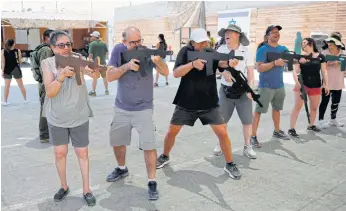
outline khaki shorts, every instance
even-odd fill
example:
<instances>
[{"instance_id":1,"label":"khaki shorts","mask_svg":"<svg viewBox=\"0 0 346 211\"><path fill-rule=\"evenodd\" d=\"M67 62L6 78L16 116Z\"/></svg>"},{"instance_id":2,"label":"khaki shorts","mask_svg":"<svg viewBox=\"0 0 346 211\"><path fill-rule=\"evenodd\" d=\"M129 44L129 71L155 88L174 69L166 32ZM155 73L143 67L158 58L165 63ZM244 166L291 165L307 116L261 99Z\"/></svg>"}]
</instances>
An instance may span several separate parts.
<instances>
[{"instance_id":1,"label":"khaki shorts","mask_svg":"<svg viewBox=\"0 0 346 211\"><path fill-rule=\"evenodd\" d=\"M139 144L140 144L139 148L143 150L151 150L156 149L155 133L155 129L153 117L153 109L148 109L140 111L129 111L123 110L115 106L114 111L114 116L112 121L109 135L110 139L110 146L129 146L131 143L131 132L133 127L138 131L139 137Z\"/></svg>"},{"instance_id":2,"label":"khaki shorts","mask_svg":"<svg viewBox=\"0 0 346 211\"><path fill-rule=\"evenodd\" d=\"M273 111L274 110L282 110L283 108L284 101L285 97L285 87L277 89L265 88L260 88L258 89L258 93L260 96L259 100L263 105L262 109L256 102L256 107L255 111L261 113L265 113L267 112L269 107L269 103L271 103Z\"/></svg>"},{"instance_id":3,"label":"khaki shorts","mask_svg":"<svg viewBox=\"0 0 346 211\"><path fill-rule=\"evenodd\" d=\"M98 77L97 77L98 79L101 75L102 78L106 78L107 74L106 76L106 71L100 71Z\"/></svg>"}]
</instances>

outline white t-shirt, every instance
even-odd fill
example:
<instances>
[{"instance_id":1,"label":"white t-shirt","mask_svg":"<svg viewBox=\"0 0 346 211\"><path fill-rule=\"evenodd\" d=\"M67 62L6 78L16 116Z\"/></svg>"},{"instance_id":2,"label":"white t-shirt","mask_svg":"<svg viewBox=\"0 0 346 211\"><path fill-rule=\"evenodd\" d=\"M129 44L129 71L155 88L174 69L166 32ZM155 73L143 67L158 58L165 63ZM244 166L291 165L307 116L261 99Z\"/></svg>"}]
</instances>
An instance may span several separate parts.
<instances>
[{"instance_id":1,"label":"white t-shirt","mask_svg":"<svg viewBox=\"0 0 346 211\"><path fill-rule=\"evenodd\" d=\"M238 65L233 68L237 70L240 71L247 77L247 67L254 66L254 59L253 55L248 47L244 46L240 44L239 48L236 50L235 51L235 56L243 56L244 60L239 60ZM226 44L222 45L217 49L217 52L222 53L230 53L230 51L227 46ZM227 82L222 76L221 83L227 86L232 86L233 82Z\"/></svg>"}]
</instances>

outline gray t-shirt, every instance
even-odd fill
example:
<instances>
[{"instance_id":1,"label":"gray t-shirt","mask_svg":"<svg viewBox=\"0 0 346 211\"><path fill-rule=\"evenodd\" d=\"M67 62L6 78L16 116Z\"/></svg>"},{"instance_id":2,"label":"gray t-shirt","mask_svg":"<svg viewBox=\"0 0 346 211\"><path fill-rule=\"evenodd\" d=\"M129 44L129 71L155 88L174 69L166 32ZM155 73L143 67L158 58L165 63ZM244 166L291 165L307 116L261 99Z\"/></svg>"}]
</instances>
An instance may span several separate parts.
<instances>
[{"instance_id":1,"label":"gray t-shirt","mask_svg":"<svg viewBox=\"0 0 346 211\"><path fill-rule=\"evenodd\" d=\"M78 86L76 80L75 76L70 78L65 78L65 79L57 95L53 98L49 98L46 96L43 107L44 109L43 114L47 119L48 123L52 125L57 127L68 128L73 128L81 125L89 121L89 117L93 116L88 96L87 89L85 84ZM49 71L53 72L55 80L59 75L59 70L56 69L55 62L55 57L51 57L42 61L41 66L46 66Z\"/></svg>"},{"instance_id":2,"label":"gray t-shirt","mask_svg":"<svg viewBox=\"0 0 346 211\"><path fill-rule=\"evenodd\" d=\"M139 72L128 71L118 80L118 84L117 93L115 101L115 106L121 109L129 111L139 111L153 108L153 70L154 64L151 64L152 67L147 71L147 77L142 77ZM111 58L108 65L118 67L125 63L121 59L121 53L127 50L126 46L121 43L116 45L112 51Z\"/></svg>"}]
</instances>

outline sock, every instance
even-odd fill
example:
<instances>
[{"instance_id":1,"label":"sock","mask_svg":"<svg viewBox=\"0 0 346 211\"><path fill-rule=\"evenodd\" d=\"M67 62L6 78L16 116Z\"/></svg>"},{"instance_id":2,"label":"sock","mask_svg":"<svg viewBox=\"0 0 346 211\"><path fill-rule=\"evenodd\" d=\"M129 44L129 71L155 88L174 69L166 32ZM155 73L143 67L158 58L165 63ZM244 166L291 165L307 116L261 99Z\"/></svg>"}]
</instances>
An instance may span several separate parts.
<instances>
[{"instance_id":1,"label":"sock","mask_svg":"<svg viewBox=\"0 0 346 211\"><path fill-rule=\"evenodd\" d=\"M148 179L148 182L156 182L156 178L152 179Z\"/></svg>"},{"instance_id":2,"label":"sock","mask_svg":"<svg viewBox=\"0 0 346 211\"><path fill-rule=\"evenodd\" d=\"M125 170L126 169L126 165L124 166L118 166L118 168L122 169L120 170Z\"/></svg>"}]
</instances>

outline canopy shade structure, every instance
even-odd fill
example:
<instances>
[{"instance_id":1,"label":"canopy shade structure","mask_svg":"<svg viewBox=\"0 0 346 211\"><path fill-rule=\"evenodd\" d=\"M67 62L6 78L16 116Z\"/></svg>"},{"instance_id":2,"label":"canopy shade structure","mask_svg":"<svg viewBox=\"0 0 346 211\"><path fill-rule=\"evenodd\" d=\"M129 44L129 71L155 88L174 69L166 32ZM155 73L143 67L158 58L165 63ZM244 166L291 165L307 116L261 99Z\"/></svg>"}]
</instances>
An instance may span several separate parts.
<instances>
[{"instance_id":1,"label":"canopy shade structure","mask_svg":"<svg viewBox=\"0 0 346 211\"><path fill-rule=\"evenodd\" d=\"M84 28L107 28L104 24L100 23L100 20L90 20L87 14L79 14L59 13L58 15L46 12L38 12L40 13L32 12L2 12L2 26L5 26L9 24L14 28L35 28L46 27L58 29Z\"/></svg>"},{"instance_id":2,"label":"canopy shade structure","mask_svg":"<svg viewBox=\"0 0 346 211\"><path fill-rule=\"evenodd\" d=\"M196 2L182 2L178 1L180 2L168 2L169 7L172 7L171 13L168 17L170 23L174 32L178 30L180 30L180 28L206 28L206 14L205 5L204 1Z\"/></svg>"}]
</instances>

